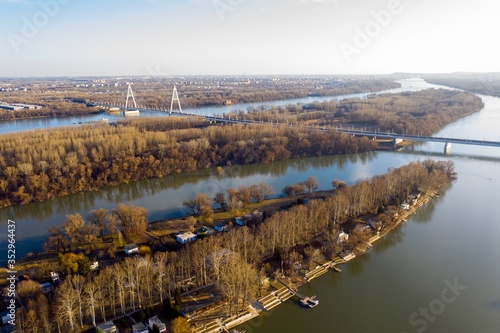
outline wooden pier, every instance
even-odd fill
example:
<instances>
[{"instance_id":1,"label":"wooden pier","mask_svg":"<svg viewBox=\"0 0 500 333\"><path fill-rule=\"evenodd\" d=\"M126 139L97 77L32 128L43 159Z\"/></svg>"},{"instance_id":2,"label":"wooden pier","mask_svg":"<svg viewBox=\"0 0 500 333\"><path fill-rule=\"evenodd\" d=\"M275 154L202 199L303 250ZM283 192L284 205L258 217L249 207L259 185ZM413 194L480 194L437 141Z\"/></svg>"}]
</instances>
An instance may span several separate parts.
<instances>
[{"instance_id":1,"label":"wooden pier","mask_svg":"<svg viewBox=\"0 0 500 333\"><path fill-rule=\"evenodd\" d=\"M310 296L312 297L302 295L297 291L290 287L285 283L282 281L278 279L277 281L283 285L289 291L291 295L300 298L299 302L300 302L301 305L306 306L311 308L315 306L320 302L316 300L316 296Z\"/></svg>"}]
</instances>

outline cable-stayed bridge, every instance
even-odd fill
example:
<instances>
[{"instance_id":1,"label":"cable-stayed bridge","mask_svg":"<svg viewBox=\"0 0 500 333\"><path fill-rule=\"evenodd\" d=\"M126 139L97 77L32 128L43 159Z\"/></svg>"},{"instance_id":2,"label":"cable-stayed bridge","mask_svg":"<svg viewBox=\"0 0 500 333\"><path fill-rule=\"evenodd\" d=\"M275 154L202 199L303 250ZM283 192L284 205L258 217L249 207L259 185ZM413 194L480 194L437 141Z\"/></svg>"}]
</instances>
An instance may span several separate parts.
<instances>
[{"instance_id":1,"label":"cable-stayed bridge","mask_svg":"<svg viewBox=\"0 0 500 333\"><path fill-rule=\"evenodd\" d=\"M154 112L167 112L170 114L201 117L211 122L218 122L238 124L268 124L279 127L297 127L305 130L320 131L334 131L350 135L369 137L375 139L391 139L395 145L404 141L413 141L436 142L445 144L444 151L449 152L452 144L457 144L481 146L494 147L500 147L500 141L477 140L456 138L400 134L391 132L369 131L364 129L348 128L329 126L315 126L307 125L285 121L272 121L253 120L240 117L221 114L219 115L210 115L198 113L192 111L188 112L182 110L176 87L174 86L171 100L170 109L166 109L143 106L137 106L130 84L128 84L128 89L126 101L124 105L112 105L104 103L99 103L93 104L105 107L118 109L122 108L125 115L129 112L132 114L137 114L141 111ZM132 98L134 107L128 107L129 98ZM177 109L172 108L177 101Z\"/></svg>"}]
</instances>

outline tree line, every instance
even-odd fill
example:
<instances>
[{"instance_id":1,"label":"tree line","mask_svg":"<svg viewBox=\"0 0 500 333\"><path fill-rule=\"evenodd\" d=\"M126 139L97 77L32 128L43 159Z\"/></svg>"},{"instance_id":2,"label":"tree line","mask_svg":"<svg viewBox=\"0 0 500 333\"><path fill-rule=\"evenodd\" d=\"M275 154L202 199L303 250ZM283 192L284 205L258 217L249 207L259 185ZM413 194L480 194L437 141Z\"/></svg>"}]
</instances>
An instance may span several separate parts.
<instances>
[{"instance_id":1,"label":"tree line","mask_svg":"<svg viewBox=\"0 0 500 333\"><path fill-rule=\"evenodd\" d=\"M68 194L94 190L107 186L114 186L136 180L192 171L198 169L237 164L268 163L273 161L300 157L355 153L373 150L377 147L373 141L332 132L314 132L293 128L277 128L267 125L246 125L198 127L200 123L191 119L183 120L186 124L180 125L179 119L142 119L113 126L102 124L40 130L0 135L0 207L50 199Z\"/></svg>"},{"instance_id":2,"label":"tree line","mask_svg":"<svg viewBox=\"0 0 500 333\"><path fill-rule=\"evenodd\" d=\"M102 253L97 257L101 257L106 253L113 257L119 246L123 246L126 243L131 243L135 242L140 243L145 240L145 234L148 226L147 211L142 207L137 207L120 203L111 212L102 208L90 211L86 218L79 214L66 215L66 219L60 228L53 226L48 229L48 237L42 247L46 253L56 252L61 253L68 253L74 251L78 251L82 245L87 253L98 252ZM76 266L75 271L80 268Z\"/></svg>"},{"instance_id":3,"label":"tree line","mask_svg":"<svg viewBox=\"0 0 500 333\"><path fill-rule=\"evenodd\" d=\"M341 186L329 197L324 200L311 200L307 204L297 205L285 211L277 212L259 224L232 229L228 232L199 240L183 247L178 252L157 252L151 255L130 257L105 268L101 272L84 275L68 275L53 295L46 297L37 292L27 294L19 286L19 295L26 306L20 310L20 332L37 332L44 327L45 331L71 332L76 331L87 325L106 321L130 311L136 311L167 300L167 305L181 290L213 283L219 295L229 304L228 313L244 308L249 302L260 296L263 278L274 271L273 262L282 262L281 267L287 275L293 271L294 263L299 262L314 268L321 260L331 259L344 250L355 251L365 239L362 233L356 230L352 231L347 243L338 242L339 231L346 222L360 214L378 212L377 218L382 227L391 223L393 217L388 214L389 206L407 198L410 193L424 193L442 188L455 176L453 163L427 160L392 169L386 174L349 186ZM177 297L176 306L182 311L182 301ZM321 245L312 246L314 240L321 240Z\"/></svg>"},{"instance_id":4,"label":"tree line","mask_svg":"<svg viewBox=\"0 0 500 333\"><path fill-rule=\"evenodd\" d=\"M281 81L271 82L267 80L252 80L245 84L232 85L222 82L207 83L210 87L189 82L177 82L177 87L182 106L186 108L191 108L207 106L222 106L229 100L233 104L271 101L306 97L310 95L332 96L356 93L373 92L400 87L399 83L390 80L372 78L367 80L354 78L340 81L335 80L327 81L320 79L303 80L299 78L292 78L285 83ZM165 94L170 94L174 82L158 84L153 86L149 83L134 82L133 88L138 104L158 108L170 108L170 99L165 100ZM125 89L123 92L92 94L86 98L99 103L124 104L125 96Z\"/></svg>"},{"instance_id":5,"label":"tree line","mask_svg":"<svg viewBox=\"0 0 500 333\"><path fill-rule=\"evenodd\" d=\"M315 102L305 105L289 105L280 107L262 108L257 108L246 111L233 112L228 115L259 121L268 122L272 121L276 122L324 126L367 128L369 130L390 131L400 133L431 135L446 125L465 115L478 111L483 107L482 100L477 96L468 92L439 89L429 89L421 91L392 94L373 95L365 99L344 99L340 101L334 100L326 102Z\"/></svg>"},{"instance_id":6,"label":"tree line","mask_svg":"<svg viewBox=\"0 0 500 333\"><path fill-rule=\"evenodd\" d=\"M240 186L238 189L232 188L227 189L227 196L222 192L217 192L211 200L206 193L198 193L194 198L184 201L183 204L187 209L189 214L201 216L205 219L210 219L214 213L212 203L218 207L220 211L234 211L248 205L252 202L260 203L273 194L273 187L263 182L249 186Z\"/></svg>"}]
</instances>

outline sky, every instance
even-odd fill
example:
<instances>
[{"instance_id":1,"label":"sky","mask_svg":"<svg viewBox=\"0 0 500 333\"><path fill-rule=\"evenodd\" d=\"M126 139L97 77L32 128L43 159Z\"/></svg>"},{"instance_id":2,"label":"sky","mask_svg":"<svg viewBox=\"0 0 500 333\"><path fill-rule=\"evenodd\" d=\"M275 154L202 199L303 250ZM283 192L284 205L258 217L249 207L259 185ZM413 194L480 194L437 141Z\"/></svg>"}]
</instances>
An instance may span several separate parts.
<instances>
[{"instance_id":1,"label":"sky","mask_svg":"<svg viewBox=\"0 0 500 333\"><path fill-rule=\"evenodd\" d=\"M350 74L386 74L396 72L429 73L468 72L500 72L499 49L496 34L500 29L500 0L210 0L0 0L0 77L63 76L121 76L126 75L149 76L177 75Z\"/></svg>"}]
</instances>

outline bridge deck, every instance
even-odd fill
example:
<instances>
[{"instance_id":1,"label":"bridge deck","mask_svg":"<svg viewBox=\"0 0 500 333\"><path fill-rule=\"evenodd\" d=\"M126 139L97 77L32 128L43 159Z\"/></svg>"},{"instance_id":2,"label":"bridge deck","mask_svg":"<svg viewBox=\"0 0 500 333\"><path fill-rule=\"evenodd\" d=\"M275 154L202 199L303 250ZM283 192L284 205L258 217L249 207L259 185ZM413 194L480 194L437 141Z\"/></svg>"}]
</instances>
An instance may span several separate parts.
<instances>
[{"instance_id":1,"label":"bridge deck","mask_svg":"<svg viewBox=\"0 0 500 333\"><path fill-rule=\"evenodd\" d=\"M477 140L454 138L441 137L427 136L422 136L408 135L393 133L375 132L355 130L343 129L337 129L338 132L354 135L361 136L377 137L382 138L399 139L411 141L420 141L433 142L448 143L457 144L474 145L483 146L500 147L500 142L495 141Z\"/></svg>"},{"instance_id":2,"label":"bridge deck","mask_svg":"<svg viewBox=\"0 0 500 333\"><path fill-rule=\"evenodd\" d=\"M420 141L446 143L482 146L500 147L500 142L496 141L478 140L428 136L409 135L387 132L377 132L352 129L344 129L336 127L306 126L295 124L272 122L266 122L244 119L235 117L210 115L201 114L190 112L174 110L174 114L180 115L202 117L208 120L228 123L249 124L270 124L275 126L299 127L302 129L316 131L336 131L342 133L359 136L363 136L393 139L400 139L410 141ZM133 108L136 110L152 112L170 112L167 110L160 110L144 107ZM118 107L116 106L106 105L106 107Z\"/></svg>"}]
</instances>

